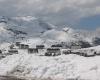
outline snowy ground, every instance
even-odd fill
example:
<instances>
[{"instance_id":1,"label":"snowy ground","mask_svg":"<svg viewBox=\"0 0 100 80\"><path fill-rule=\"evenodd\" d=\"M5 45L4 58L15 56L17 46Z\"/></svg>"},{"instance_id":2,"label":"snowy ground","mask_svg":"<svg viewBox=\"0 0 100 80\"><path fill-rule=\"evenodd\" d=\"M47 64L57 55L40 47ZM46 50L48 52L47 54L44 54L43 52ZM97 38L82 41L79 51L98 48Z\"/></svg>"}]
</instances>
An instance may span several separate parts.
<instances>
[{"instance_id":1,"label":"snowy ground","mask_svg":"<svg viewBox=\"0 0 100 80\"><path fill-rule=\"evenodd\" d=\"M63 55L55 57L51 57L39 56L32 54L26 54L28 53L24 51L20 51L20 54L17 54L8 56L5 58L1 60L0 61L0 75L1 75L5 76L4 75L12 76L23 77L27 79L25 80L34 79L32 78L37 78L41 79L50 77L51 78L54 80L66 80L70 79L75 80L73 79L86 80L100 80L100 56L90 57L84 57L77 55L72 54L70 55Z\"/></svg>"}]
</instances>

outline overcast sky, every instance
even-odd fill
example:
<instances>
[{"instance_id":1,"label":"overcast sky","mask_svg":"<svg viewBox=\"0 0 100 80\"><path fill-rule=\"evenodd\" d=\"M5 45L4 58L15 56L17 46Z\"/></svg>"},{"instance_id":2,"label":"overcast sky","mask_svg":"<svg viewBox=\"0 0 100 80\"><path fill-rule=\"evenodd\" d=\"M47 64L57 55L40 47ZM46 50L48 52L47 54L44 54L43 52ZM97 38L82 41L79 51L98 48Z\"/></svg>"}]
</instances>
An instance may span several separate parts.
<instances>
[{"instance_id":1,"label":"overcast sky","mask_svg":"<svg viewBox=\"0 0 100 80\"><path fill-rule=\"evenodd\" d=\"M8 16L33 16L40 17L46 20L55 25L62 26L67 25L69 26L82 28L89 29L94 29L98 27L100 27L100 0L0 0L0 15L3 16L1 15Z\"/></svg>"}]
</instances>

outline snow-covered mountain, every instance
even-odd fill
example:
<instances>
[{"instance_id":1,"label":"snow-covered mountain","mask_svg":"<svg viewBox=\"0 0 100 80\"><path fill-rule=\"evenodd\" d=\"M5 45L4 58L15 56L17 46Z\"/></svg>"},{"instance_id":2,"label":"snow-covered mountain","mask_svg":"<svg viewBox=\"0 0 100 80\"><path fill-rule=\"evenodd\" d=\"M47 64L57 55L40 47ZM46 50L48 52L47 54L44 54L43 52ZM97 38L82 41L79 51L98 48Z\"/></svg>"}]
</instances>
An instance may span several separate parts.
<instances>
[{"instance_id":1,"label":"snow-covered mountain","mask_svg":"<svg viewBox=\"0 0 100 80\"><path fill-rule=\"evenodd\" d=\"M53 40L65 42L68 41L66 42L73 41L81 39L81 36L76 33L75 30L74 30L71 28L66 27L66 28L61 29L63 30L58 30L54 29L47 31L41 36L47 38L48 38Z\"/></svg>"},{"instance_id":2,"label":"snow-covered mountain","mask_svg":"<svg viewBox=\"0 0 100 80\"><path fill-rule=\"evenodd\" d=\"M11 32L7 30L7 28L6 24L2 23L0 23L0 43L5 42L9 42L12 36L12 33Z\"/></svg>"},{"instance_id":3,"label":"snow-covered mountain","mask_svg":"<svg viewBox=\"0 0 100 80\"><path fill-rule=\"evenodd\" d=\"M56 26L52 26L54 25L47 23L49 22L46 22L41 19L36 18L34 17L29 16L25 17L16 17L12 18L12 21L19 26L17 27L23 31L28 33L28 35L34 35L45 32L45 31L50 30Z\"/></svg>"},{"instance_id":4,"label":"snow-covered mountain","mask_svg":"<svg viewBox=\"0 0 100 80\"><path fill-rule=\"evenodd\" d=\"M87 31L78 30L80 31L70 28L71 27L66 27L59 30L58 28L57 30L57 27L39 18L34 17L30 16L24 17L6 17L2 16L1 18L0 16L0 35L1 39L0 37L1 40L0 41L5 41L6 39L6 42L10 42L14 40L14 38L21 40L22 37L26 37L26 39L30 39L29 38L33 39L37 37L38 37L44 40L44 42L48 42L50 39L50 41L52 40L54 42L69 42L80 41L80 40L89 42L91 44L93 43L93 39L97 36L97 37L99 36L98 34L100 31L98 30L100 29L96 30L96 34L95 32Z\"/></svg>"},{"instance_id":5,"label":"snow-covered mountain","mask_svg":"<svg viewBox=\"0 0 100 80\"><path fill-rule=\"evenodd\" d=\"M0 18L0 30L3 30L1 31L0 31L1 35L3 32L4 34L0 36L5 36L5 33L7 37L5 38L11 37L11 34L10 36L9 32L16 33L17 36L18 32L22 33L21 32L28 34L24 36L26 36L31 38L38 37L39 37L47 39L62 41L65 41L69 39L73 40L77 39L73 36L75 35L74 30L73 30L70 28L63 29L59 31L58 29L57 31L57 28L51 24L48 24L50 23L44 21L41 19L40 19L33 17L29 16L25 17L10 17L12 18L4 17L4 16Z\"/></svg>"},{"instance_id":6,"label":"snow-covered mountain","mask_svg":"<svg viewBox=\"0 0 100 80\"><path fill-rule=\"evenodd\" d=\"M2 37L2 40L8 40L9 42L9 39L12 39L10 38L16 35L20 36L18 35L23 34L26 36L24 37L34 37L32 38L36 37L40 37L40 35L46 31L50 30L56 27L54 26L53 25L48 23L49 22L46 22L41 19L40 19L33 17L29 16L25 17L10 17L10 18L2 16L1 18L0 16L0 37Z\"/></svg>"}]
</instances>

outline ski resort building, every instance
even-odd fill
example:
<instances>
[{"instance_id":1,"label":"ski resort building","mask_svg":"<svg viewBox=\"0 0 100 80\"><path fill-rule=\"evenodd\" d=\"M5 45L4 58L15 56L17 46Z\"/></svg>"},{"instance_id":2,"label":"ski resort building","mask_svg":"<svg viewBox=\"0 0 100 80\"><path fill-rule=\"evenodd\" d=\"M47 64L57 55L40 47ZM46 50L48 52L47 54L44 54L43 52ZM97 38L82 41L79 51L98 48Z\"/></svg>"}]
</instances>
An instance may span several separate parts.
<instances>
[{"instance_id":1,"label":"ski resort building","mask_svg":"<svg viewBox=\"0 0 100 80\"><path fill-rule=\"evenodd\" d=\"M51 45L52 48L60 48L64 47L60 44L55 44L57 45Z\"/></svg>"},{"instance_id":2,"label":"ski resort building","mask_svg":"<svg viewBox=\"0 0 100 80\"><path fill-rule=\"evenodd\" d=\"M46 54L45 52L45 56L56 56L61 55L61 52L59 48L48 48Z\"/></svg>"},{"instance_id":3,"label":"ski resort building","mask_svg":"<svg viewBox=\"0 0 100 80\"><path fill-rule=\"evenodd\" d=\"M15 45L19 47L21 42L16 42Z\"/></svg>"},{"instance_id":4,"label":"ski resort building","mask_svg":"<svg viewBox=\"0 0 100 80\"><path fill-rule=\"evenodd\" d=\"M46 51L45 50L45 46L43 45L36 45L36 50L37 48L39 53Z\"/></svg>"},{"instance_id":5,"label":"ski resort building","mask_svg":"<svg viewBox=\"0 0 100 80\"><path fill-rule=\"evenodd\" d=\"M28 49L29 47L29 45L21 44L20 43L19 49Z\"/></svg>"},{"instance_id":6,"label":"ski resort building","mask_svg":"<svg viewBox=\"0 0 100 80\"><path fill-rule=\"evenodd\" d=\"M28 49L29 47L29 45L24 45L24 49Z\"/></svg>"},{"instance_id":7,"label":"ski resort building","mask_svg":"<svg viewBox=\"0 0 100 80\"><path fill-rule=\"evenodd\" d=\"M24 44L20 44L19 49L24 49Z\"/></svg>"},{"instance_id":8,"label":"ski resort building","mask_svg":"<svg viewBox=\"0 0 100 80\"><path fill-rule=\"evenodd\" d=\"M81 45L77 44L73 44L69 47L71 47L71 49L81 49L82 48Z\"/></svg>"},{"instance_id":9,"label":"ski resort building","mask_svg":"<svg viewBox=\"0 0 100 80\"><path fill-rule=\"evenodd\" d=\"M43 45L36 45L36 48L39 49L44 49L46 47Z\"/></svg>"},{"instance_id":10,"label":"ski resort building","mask_svg":"<svg viewBox=\"0 0 100 80\"><path fill-rule=\"evenodd\" d=\"M71 49L81 49L81 46L75 45L76 46L71 46Z\"/></svg>"},{"instance_id":11,"label":"ski resort building","mask_svg":"<svg viewBox=\"0 0 100 80\"><path fill-rule=\"evenodd\" d=\"M38 49L36 48L29 48L28 51L28 53L38 53Z\"/></svg>"},{"instance_id":12,"label":"ski resort building","mask_svg":"<svg viewBox=\"0 0 100 80\"><path fill-rule=\"evenodd\" d=\"M71 50L64 50L63 49L62 54L68 55L66 54L71 54Z\"/></svg>"}]
</instances>

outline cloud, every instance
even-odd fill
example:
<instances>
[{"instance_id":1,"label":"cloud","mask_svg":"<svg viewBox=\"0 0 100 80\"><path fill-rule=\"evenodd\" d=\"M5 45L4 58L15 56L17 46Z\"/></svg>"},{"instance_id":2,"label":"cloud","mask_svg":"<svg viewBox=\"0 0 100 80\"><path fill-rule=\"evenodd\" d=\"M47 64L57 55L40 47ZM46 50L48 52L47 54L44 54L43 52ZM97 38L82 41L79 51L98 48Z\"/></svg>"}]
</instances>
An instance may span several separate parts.
<instances>
[{"instance_id":1,"label":"cloud","mask_svg":"<svg viewBox=\"0 0 100 80\"><path fill-rule=\"evenodd\" d=\"M0 13L1 15L14 16L20 16L29 15L43 17L47 20L53 23L58 24L73 24L71 23L75 24L76 22L77 21L82 18L85 17L96 15L100 14L100 0L0 0Z\"/></svg>"}]
</instances>

